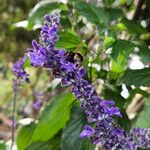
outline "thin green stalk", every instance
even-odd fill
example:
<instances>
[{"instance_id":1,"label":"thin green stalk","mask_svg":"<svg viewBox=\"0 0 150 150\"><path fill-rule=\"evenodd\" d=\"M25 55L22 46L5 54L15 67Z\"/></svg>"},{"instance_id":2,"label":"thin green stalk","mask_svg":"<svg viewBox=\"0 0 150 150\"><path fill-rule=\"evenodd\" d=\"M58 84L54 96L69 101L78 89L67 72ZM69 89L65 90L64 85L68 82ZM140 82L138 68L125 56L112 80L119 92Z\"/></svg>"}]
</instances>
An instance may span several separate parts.
<instances>
[{"instance_id":1,"label":"thin green stalk","mask_svg":"<svg viewBox=\"0 0 150 150\"><path fill-rule=\"evenodd\" d=\"M15 137L15 119L16 107L16 103L17 91L14 92L13 106L12 119L12 137L11 150L13 150L14 141Z\"/></svg>"}]
</instances>

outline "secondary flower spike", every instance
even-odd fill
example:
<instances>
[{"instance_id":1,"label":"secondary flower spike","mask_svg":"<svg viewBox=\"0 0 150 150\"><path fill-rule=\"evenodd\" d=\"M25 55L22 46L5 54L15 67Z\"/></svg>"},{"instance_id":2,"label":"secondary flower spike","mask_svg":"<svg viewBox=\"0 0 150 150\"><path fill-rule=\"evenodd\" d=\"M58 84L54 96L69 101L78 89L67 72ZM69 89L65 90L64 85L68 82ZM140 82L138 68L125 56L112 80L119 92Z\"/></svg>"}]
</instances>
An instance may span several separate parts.
<instances>
[{"instance_id":1,"label":"secondary flower spike","mask_svg":"<svg viewBox=\"0 0 150 150\"><path fill-rule=\"evenodd\" d=\"M139 147L150 148L150 141L149 130L143 129L134 129L129 133L126 132L117 125L113 117L114 116L122 117L118 107L115 107L114 101L108 100L103 100L99 97L92 84L85 80L84 77L86 73L85 69L83 67L79 67L75 62L70 61L69 57L64 49L56 49L55 44L59 37L57 33L59 25L59 17L56 15L47 15L44 17L45 21L40 35L40 45L37 41L33 40L31 49L28 49L27 56L29 57L31 64L35 67L44 67L48 69L52 70L54 76L62 79L61 80L62 86L73 85L71 90L75 95L81 102L81 107L85 112L87 116L89 123L92 122L93 126L85 125L84 129L80 135L80 137L85 138L85 137L90 138L93 144L101 144L107 150L135 150ZM143 134L148 136L144 137Z\"/></svg>"},{"instance_id":2,"label":"secondary flower spike","mask_svg":"<svg viewBox=\"0 0 150 150\"><path fill-rule=\"evenodd\" d=\"M16 77L16 78L13 83L13 88L16 92L17 91L21 82L25 82L29 83L29 74L25 71L24 66L24 64L27 58L25 55L23 58L21 58L14 64L13 69L13 73Z\"/></svg>"}]
</instances>

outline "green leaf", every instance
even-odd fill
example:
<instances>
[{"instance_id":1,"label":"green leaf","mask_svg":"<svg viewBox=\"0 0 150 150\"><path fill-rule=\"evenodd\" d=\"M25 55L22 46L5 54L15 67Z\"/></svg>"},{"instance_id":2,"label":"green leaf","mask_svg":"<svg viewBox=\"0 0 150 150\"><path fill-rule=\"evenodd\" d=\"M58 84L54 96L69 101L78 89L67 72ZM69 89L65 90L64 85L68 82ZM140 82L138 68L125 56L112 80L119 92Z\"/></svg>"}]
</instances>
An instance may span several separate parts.
<instances>
[{"instance_id":1,"label":"green leaf","mask_svg":"<svg viewBox=\"0 0 150 150\"><path fill-rule=\"evenodd\" d=\"M4 144L5 143L0 141L0 150L6 150L6 145Z\"/></svg>"},{"instance_id":2,"label":"green leaf","mask_svg":"<svg viewBox=\"0 0 150 150\"><path fill-rule=\"evenodd\" d=\"M130 33L139 34L145 33L148 31L146 29L141 26L138 22L132 20L128 20L124 18L121 23L123 24Z\"/></svg>"},{"instance_id":3,"label":"green leaf","mask_svg":"<svg viewBox=\"0 0 150 150\"><path fill-rule=\"evenodd\" d=\"M34 24L41 24L44 15L47 14L56 9L65 10L67 10L67 6L62 3L52 2L48 0L44 0L42 1L41 1L37 4L35 6L30 12L29 15L28 24L28 28L30 29L32 28Z\"/></svg>"},{"instance_id":4,"label":"green leaf","mask_svg":"<svg viewBox=\"0 0 150 150\"><path fill-rule=\"evenodd\" d=\"M127 65L127 61L123 55L121 54L119 54L118 58L115 60L112 59L111 62L111 72L110 70L109 75L110 79L117 79L122 72L124 71L124 67Z\"/></svg>"},{"instance_id":5,"label":"green leaf","mask_svg":"<svg viewBox=\"0 0 150 150\"><path fill-rule=\"evenodd\" d=\"M111 79L117 79L119 77L120 73L122 73L124 70L127 64L128 59L129 55L134 49L134 44L128 41L122 40L115 40L117 41L113 42L111 46L112 48L111 59L112 57L111 64L111 70L110 75L109 73Z\"/></svg>"},{"instance_id":6,"label":"green leaf","mask_svg":"<svg viewBox=\"0 0 150 150\"><path fill-rule=\"evenodd\" d=\"M113 19L117 19L122 15L122 11L118 9L108 8L97 7L91 4L81 1L77 2L75 2L75 8L79 14L85 17L86 17L86 19L92 23L93 23L99 26L99 25L106 27L108 27L110 23L110 21L115 20Z\"/></svg>"},{"instance_id":7,"label":"green leaf","mask_svg":"<svg viewBox=\"0 0 150 150\"><path fill-rule=\"evenodd\" d=\"M17 144L18 150L24 150L31 142L32 136L36 126L35 123L31 123L31 124L24 126L19 130L17 137Z\"/></svg>"},{"instance_id":8,"label":"green leaf","mask_svg":"<svg viewBox=\"0 0 150 150\"><path fill-rule=\"evenodd\" d=\"M21 21L16 23L12 23L14 24L10 25L10 30L14 30L14 29L22 27L23 28L27 28L28 24L28 21L26 20Z\"/></svg>"},{"instance_id":9,"label":"green leaf","mask_svg":"<svg viewBox=\"0 0 150 150\"><path fill-rule=\"evenodd\" d=\"M30 59L27 59L24 64L24 68L32 67L31 66L31 64Z\"/></svg>"},{"instance_id":10,"label":"green leaf","mask_svg":"<svg viewBox=\"0 0 150 150\"><path fill-rule=\"evenodd\" d=\"M62 132L61 145L61 150L93 150L95 149L95 145L91 144L89 140L85 140L80 138L79 135L83 129L83 127L86 123L87 124L86 116L79 106L74 106L72 110L72 113L70 121L68 122L65 128L64 128Z\"/></svg>"},{"instance_id":11,"label":"green leaf","mask_svg":"<svg viewBox=\"0 0 150 150\"><path fill-rule=\"evenodd\" d=\"M113 50L112 51L111 56L115 61L117 59L120 54L124 56L125 58L126 59L127 59L130 53L134 50L134 46L130 41L120 40L116 40L112 45Z\"/></svg>"},{"instance_id":12,"label":"green leaf","mask_svg":"<svg viewBox=\"0 0 150 150\"><path fill-rule=\"evenodd\" d=\"M140 59L144 62L142 63L149 64L150 64L150 49L147 45L147 44L142 41L133 41L132 39L132 42L134 46L139 48L138 55L142 58Z\"/></svg>"},{"instance_id":13,"label":"green leaf","mask_svg":"<svg viewBox=\"0 0 150 150\"><path fill-rule=\"evenodd\" d=\"M124 74L117 80L117 84L120 85L123 83L124 83L129 86L132 85L137 86L135 87L144 86L150 86L150 68L143 68L145 69L131 70L126 70Z\"/></svg>"},{"instance_id":14,"label":"green leaf","mask_svg":"<svg viewBox=\"0 0 150 150\"><path fill-rule=\"evenodd\" d=\"M63 128L67 121L69 120L70 116L70 110L72 102L76 99L75 98L71 93L66 93L57 96L53 98L51 103L46 108L43 112L40 118L39 123L37 123L37 126L33 135L33 137L32 139L34 142L39 141L46 141L51 138L62 128Z\"/></svg>"},{"instance_id":15,"label":"green leaf","mask_svg":"<svg viewBox=\"0 0 150 150\"><path fill-rule=\"evenodd\" d=\"M145 102L143 110L141 111L137 117L136 123L136 127L143 128L150 128L150 116L149 118L150 114L150 98L146 98L148 99L145 99Z\"/></svg>"},{"instance_id":16,"label":"green leaf","mask_svg":"<svg viewBox=\"0 0 150 150\"><path fill-rule=\"evenodd\" d=\"M139 50L139 55L140 55L143 62L143 63L148 64L150 64L150 48L149 50L148 46L144 45L146 46L142 45L144 46L139 46L140 52Z\"/></svg>"},{"instance_id":17,"label":"green leaf","mask_svg":"<svg viewBox=\"0 0 150 150\"><path fill-rule=\"evenodd\" d=\"M48 142L35 142L31 144L24 150L39 150L37 149L42 150L49 150Z\"/></svg>"},{"instance_id":18,"label":"green leaf","mask_svg":"<svg viewBox=\"0 0 150 150\"><path fill-rule=\"evenodd\" d=\"M106 38L105 36L104 42L104 46L105 48L109 48L115 41L116 40L112 37L108 36Z\"/></svg>"},{"instance_id":19,"label":"green leaf","mask_svg":"<svg viewBox=\"0 0 150 150\"><path fill-rule=\"evenodd\" d=\"M103 69L101 69L98 73L98 78L100 78L105 80L107 77L108 71L107 71Z\"/></svg>"},{"instance_id":20,"label":"green leaf","mask_svg":"<svg viewBox=\"0 0 150 150\"><path fill-rule=\"evenodd\" d=\"M49 144L49 149L47 150L60 150L61 146L60 143L61 145L61 138L59 134L58 136L57 136L50 140L48 146Z\"/></svg>"},{"instance_id":21,"label":"green leaf","mask_svg":"<svg viewBox=\"0 0 150 150\"><path fill-rule=\"evenodd\" d=\"M75 49L81 45L82 47L82 44L79 38L74 32L70 31L63 31L65 32L60 32L59 35L59 39L56 44L56 47L59 48L63 48L69 50Z\"/></svg>"},{"instance_id":22,"label":"green leaf","mask_svg":"<svg viewBox=\"0 0 150 150\"><path fill-rule=\"evenodd\" d=\"M27 150L38 150L36 149L43 150L55 150L53 149L58 150L60 150L60 137L57 136L52 139L48 141L44 142L34 142L29 145L26 149Z\"/></svg>"}]
</instances>

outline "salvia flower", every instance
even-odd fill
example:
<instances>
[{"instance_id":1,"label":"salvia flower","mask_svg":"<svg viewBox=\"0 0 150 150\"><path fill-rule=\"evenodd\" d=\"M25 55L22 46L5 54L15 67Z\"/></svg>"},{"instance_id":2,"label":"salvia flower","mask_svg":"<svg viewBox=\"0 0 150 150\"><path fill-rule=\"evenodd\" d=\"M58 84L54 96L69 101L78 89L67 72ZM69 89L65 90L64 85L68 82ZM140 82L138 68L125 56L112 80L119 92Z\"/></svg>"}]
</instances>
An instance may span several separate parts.
<instances>
[{"instance_id":1,"label":"salvia flower","mask_svg":"<svg viewBox=\"0 0 150 150\"><path fill-rule=\"evenodd\" d=\"M74 62L70 60L68 52L62 49L56 49L55 44L59 37L57 33L59 24L59 17L56 15L46 15L44 25L41 32L40 37L40 44L34 40L33 40L32 44L32 48L28 50L27 55L30 60L32 65L36 67L44 67L49 70L52 70L54 76L62 79L61 80L62 86L73 85L71 90L75 95L81 102L81 108L86 112L88 122L95 125L89 126L90 125L85 125L83 130L80 135L80 137L85 138L90 138L93 144L101 144L107 150L135 150L139 147L143 146L147 148L150 147L149 141L150 139L149 135L146 130L140 130L133 129L131 133L126 132L118 126L113 117L115 116L120 117L122 116L119 109L115 105L114 101L108 100L103 100L99 97L92 84L88 82L85 78L86 71L83 67L79 66ZM140 145L137 143L141 140L142 140ZM146 135L144 140L144 135Z\"/></svg>"}]
</instances>

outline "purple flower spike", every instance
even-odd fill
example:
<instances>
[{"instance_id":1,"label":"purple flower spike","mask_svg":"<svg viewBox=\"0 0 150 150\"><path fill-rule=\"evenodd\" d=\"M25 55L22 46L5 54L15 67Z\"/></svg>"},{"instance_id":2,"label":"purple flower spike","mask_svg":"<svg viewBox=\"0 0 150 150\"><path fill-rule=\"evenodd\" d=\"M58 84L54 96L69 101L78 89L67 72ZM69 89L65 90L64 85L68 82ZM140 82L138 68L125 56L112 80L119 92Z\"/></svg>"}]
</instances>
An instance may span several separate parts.
<instances>
[{"instance_id":1,"label":"purple flower spike","mask_svg":"<svg viewBox=\"0 0 150 150\"><path fill-rule=\"evenodd\" d=\"M20 78L27 82L29 82L29 77L28 79L29 75L29 73L28 75L24 69L24 64L26 60L26 56L22 57L24 58L21 58L14 64L13 69L13 74L18 78Z\"/></svg>"},{"instance_id":2,"label":"purple flower spike","mask_svg":"<svg viewBox=\"0 0 150 150\"><path fill-rule=\"evenodd\" d=\"M32 43L33 48L27 52L29 58L33 66L38 67L42 66L49 70L51 69L55 77L61 78L62 86L67 86L71 84L72 86L72 91L78 99L82 101L81 107L85 112L88 122L92 122L93 126L91 127L87 125L84 126L84 130L81 132L80 137L85 138L87 137L90 138L93 144L101 144L107 150L137 150L137 148L142 146L146 148L149 147L149 130L135 129L128 133L121 129L114 119L113 116L121 117L121 112L120 114L119 108L115 107L114 101L104 100L100 98L95 90L93 85L86 80L85 79L86 71L83 67L79 67L79 65L75 62L70 61L70 57L68 53L64 50L60 49L56 49L55 44L59 37L57 33L59 24L59 17L56 15L47 15L43 18L45 18L44 25L41 31L40 37L41 45L34 41ZM36 107L40 106L40 102L37 102Z\"/></svg>"},{"instance_id":3,"label":"purple flower spike","mask_svg":"<svg viewBox=\"0 0 150 150\"><path fill-rule=\"evenodd\" d=\"M13 84L13 88L16 92L19 88L19 86L21 82L25 82L29 83L29 74L25 71L24 66L24 64L27 58L25 55L23 58L21 58L14 64L13 69L13 73L16 77L16 80L15 78Z\"/></svg>"}]
</instances>

